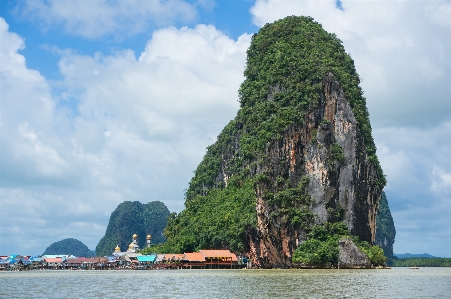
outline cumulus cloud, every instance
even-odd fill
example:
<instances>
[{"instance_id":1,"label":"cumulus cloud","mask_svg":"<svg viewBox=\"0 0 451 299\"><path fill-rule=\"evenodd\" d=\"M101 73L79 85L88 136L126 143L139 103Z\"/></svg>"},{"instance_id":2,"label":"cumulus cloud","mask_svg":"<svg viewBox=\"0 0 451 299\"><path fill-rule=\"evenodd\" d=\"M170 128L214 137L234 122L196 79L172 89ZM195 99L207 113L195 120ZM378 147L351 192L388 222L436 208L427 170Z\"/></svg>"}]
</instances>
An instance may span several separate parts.
<instances>
[{"instance_id":1,"label":"cumulus cloud","mask_svg":"<svg viewBox=\"0 0 451 299\"><path fill-rule=\"evenodd\" d=\"M112 34L119 37L123 34L129 35L143 32L151 24L162 26L171 24L176 21L191 22L195 20L196 16L196 6L185 1L181 0L151 0L147 1L139 0L124 0L120 1L100 0L89 1L83 0L79 1L75 0L68 1L48 0L28 0L20 6L21 13L25 16L32 19L45 30L58 26L62 26L67 33L80 36L87 38L98 38L104 35Z\"/></svg>"},{"instance_id":2,"label":"cumulus cloud","mask_svg":"<svg viewBox=\"0 0 451 299\"><path fill-rule=\"evenodd\" d=\"M448 54L451 50L451 27L449 23L451 12L449 1L358 1L346 0L340 1L342 8L338 7L335 0L316 1L304 0L297 1L281 0L257 0L251 11L254 23L260 26L289 15L302 15L311 16L329 32L333 32L342 40L346 50L355 61L357 71L363 79L362 86L366 96L373 125L387 126L412 125L437 125L450 119L451 103L448 98L451 91L451 86L448 82L451 75L451 60Z\"/></svg>"},{"instance_id":3,"label":"cumulus cloud","mask_svg":"<svg viewBox=\"0 0 451 299\"><path fill-rule=\"evenodd\" d=\"M451 236L449 216L451 212L451 200L450 196L451 184L451 162L448 158L451 154L451 144L447 136L451 136L451 122L446 122L438 126L418 128L404 127L390 127L376 128L373 132L377 145L379 159L386 175L388 183L385 189L395 222L397 233L395 251L399 253L408 252L421 253L426 252L441 256L449 256L446 249L451 243Z\"/></svg>"},{"instance_id":4,"label":"cumulus cloud","mask_svg":"<svg viewBox=\"0 0 451 299\"><path fill-rule=\"evenodd\" d=\"M446 195L449 195L451 190L451 173L446 172L446 171L439 167L435 166L434 167L432 173L434 177L431 187L431 189L435 192L442 193Z\"/></svg>"},{"instance_id":5,"label":"cumulus cloud","mask_svg":"<svg viewBox=\"0 0 451 299\"><path fill-rule=\"evenodd\" d=\"M199 25L194 28L166 28L156 31L138 56L130 50L119 51L108 57L99 52L92 56L78 55L76 51L62 50L59 68L63 79L57 84L59 92L52 93L48 82L37 71L27 68L25 58L17 52L25 46L22 38L8 31L8 25L0 18L1 39L7 47L1 47L0 57L2 101L1 120L1 196L2 200L1 239L11 240L6 244L2 242L0 250L5 253L16 251L7 244L19 244L22 251L39 254L52 242L68 237L78 238L93 249L104 233L109 215L120 202L127 200L151 201L160 200L166 203L171 211L180 211L183 207L185 189L207 146L213 143L224 125L235 116L238 105L238 88L242 81L247 48L250 42L250 35L245 34L234 41L212 26Z\"/></svg>"},{"instance_id":6,"label":"cumulus cloud","mask_svg":"<svg viewBox=\"0 0 451 299\"><path fill-rule=\"evenodd\" d=\"M251 37L245 34L235 42L211 26L200 25L192 29L184 27L180 29L168 28L156 31L138 58L130 51L119 52L112 56L97 55L93 57L74 54L63 56L60 62L60 68L69 98L77 96L79 116L74 119L75 132L71 141L79 159L90 161L91 176L102 177L101 184L108 186L129 186L132 195L139 198L146 194L164 199L177 199L178 203L169 207L180 211L183 194L191 175L207 145L213 142L223 126L234 116L238 107L237 93L245 63L245 53Z\"/></svg>"},{"instance_id":7,"label":"cumulus cloud","mask_svg":"<svg viewBox=\"0 0 451 299\"><path fill-rule=\"evenodd\" d=\"M0 175L2 184L20 183L29 180L40 180L61 179L63 170L67 165L63 158L58 154L58 148L61 144L57 137L47 134L52 131L53 121L55 114L55 103L51 96L50 88L44 77L36 71L28 69L24 57L17 52L25 47L23 39L17 35L8 31L8 24L0 17L0 38L3 44L0 48L0 87L1 91L0 130L2 137L0 141L2 152L2 158L0 164L2 171Z\"/></svg>"}]
</instances>

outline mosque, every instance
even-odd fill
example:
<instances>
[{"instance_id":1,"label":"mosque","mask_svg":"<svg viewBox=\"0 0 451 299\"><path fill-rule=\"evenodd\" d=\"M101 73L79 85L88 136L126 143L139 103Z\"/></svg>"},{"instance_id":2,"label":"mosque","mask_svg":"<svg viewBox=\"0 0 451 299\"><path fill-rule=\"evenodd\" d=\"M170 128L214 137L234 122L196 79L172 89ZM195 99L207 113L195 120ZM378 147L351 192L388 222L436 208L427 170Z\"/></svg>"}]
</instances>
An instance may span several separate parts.
<instances>
[{"instance_id":1,"label":"mosque","mask_svg":"<svg viewBox=\"0 0 451 299\"><path fill-rule=\"evenodd\" d=\"M114 256L121 256L127 254L134 253L138 253L139 249L139 244L138 246L137 239L138 237L135 233L132 237L132 242L129 244L128 249L127 251L123 252L121 252L121 250L119 246L117 245L114 252L113 253ZM150 234L146 236L146 247L150 247L152 238Z\"/></svg>"}]
</instances>

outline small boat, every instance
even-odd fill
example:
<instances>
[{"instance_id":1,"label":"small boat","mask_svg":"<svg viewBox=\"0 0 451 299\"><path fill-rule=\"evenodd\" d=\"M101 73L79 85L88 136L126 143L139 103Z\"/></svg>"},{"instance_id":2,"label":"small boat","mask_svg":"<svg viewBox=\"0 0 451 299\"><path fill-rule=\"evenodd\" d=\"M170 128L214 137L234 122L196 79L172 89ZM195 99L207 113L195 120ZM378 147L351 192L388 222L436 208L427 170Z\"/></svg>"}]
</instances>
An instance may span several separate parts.
<instances>
[{"instance_id":1,"label":"small boat","mask_svg":"<svg viewBox=\"0 0 451 299\"><path fill-rule=\"evenodd\" d=\"M408 269L419 269L419 267L413 266L415 267L411 267Z\"/></svg>"}]
</instances>

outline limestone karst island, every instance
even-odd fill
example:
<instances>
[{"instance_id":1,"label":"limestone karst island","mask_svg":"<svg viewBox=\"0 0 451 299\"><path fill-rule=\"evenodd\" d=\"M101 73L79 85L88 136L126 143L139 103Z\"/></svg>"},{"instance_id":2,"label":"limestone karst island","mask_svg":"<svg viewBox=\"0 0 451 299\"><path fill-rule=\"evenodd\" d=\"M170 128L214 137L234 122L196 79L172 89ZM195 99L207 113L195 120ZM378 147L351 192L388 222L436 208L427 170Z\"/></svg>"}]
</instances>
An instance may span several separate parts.
<instances>
[{"instance_id":1,"label":"limestone karst island","mask_svg":"<svg viewBox=\"0 0 451 299\"><path fill-rule=\"evenodd\" d=\"M210 266L271 268L275 267L366 268L387 265L392 257L395 234L394 225L383 191L386 181L377 156L366 103L354 63L337 37L327 32L311 18L291 16L264 26L253 36L247 55L245 78L239 89L239 109L235 118L228 123L207 151L190 182L185 195L185 209L179 213L170 213L163 203L157 202L146 204L126 202L112 213L105 236L101 239L96 249L97 260L104 258L100 264L136 266L164 264L191 267L206 267ZM383 214L379 214L381 197L384 197Z\"/></svg>"}]
</instances>

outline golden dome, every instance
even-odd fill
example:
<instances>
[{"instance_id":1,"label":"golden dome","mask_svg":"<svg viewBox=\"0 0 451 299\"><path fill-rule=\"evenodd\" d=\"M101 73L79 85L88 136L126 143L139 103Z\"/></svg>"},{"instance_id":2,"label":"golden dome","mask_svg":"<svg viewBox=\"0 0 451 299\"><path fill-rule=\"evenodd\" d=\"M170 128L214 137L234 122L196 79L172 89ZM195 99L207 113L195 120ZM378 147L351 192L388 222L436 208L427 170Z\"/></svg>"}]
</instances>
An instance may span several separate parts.
<instances>
[{"instance_id":1,"label":"golden dome","mask_svg":"<svg viewBox=\"0 0 451 299\"><path fill-rule=\"evenodd\" d=\"M138 236L135 234L132 236L133 239L137 239Z\"/></svg>"},{"instance_id":2,"label":"golden dome","mask_svg":"<svg viewBox=\"0 0 451 299\"><path fill-rule=\"evenodd\" d=\"M115 252L120 252L120 247L117 245L115 249Z\"/></svg>"},{"instance_id":3,"label":"golden dome","mask_svg":"<svg viewBox=\"0 0 451 299\"><path fill-rule=\"evenodd\" d=\"M127 248L132 249L134 248L134 243L130 243L129 247Z\"/></svg>"},{"instance_id":4,"label":"golden dome","mask_svg":"<svg viewBox=\"0 0 451 299\"><path fill-rule=\"evenodd\" d=\"M152 238L150 234L148 235L147 235L146 239L151 239Z\"/></svg>"}]
</instances>

